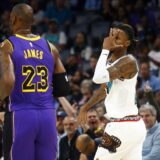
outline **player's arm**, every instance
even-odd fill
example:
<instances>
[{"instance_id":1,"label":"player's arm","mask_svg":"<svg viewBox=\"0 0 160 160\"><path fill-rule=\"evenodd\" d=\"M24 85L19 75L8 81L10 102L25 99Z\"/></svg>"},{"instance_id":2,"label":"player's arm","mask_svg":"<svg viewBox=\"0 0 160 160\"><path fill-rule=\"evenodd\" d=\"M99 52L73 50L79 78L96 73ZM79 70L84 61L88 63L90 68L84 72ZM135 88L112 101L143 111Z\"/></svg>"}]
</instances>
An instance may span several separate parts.
<instances>
[{"instance_id":1,"label":"player's arm","mask_svg":"<svg viewBox=\"0 0 160 160\"><path fill-rule=\"evenodd\" d=\"M54 72L55 74L60 73L65 73L66 71L62 63L59 55L59 51L57 49L53 44L49 43L51 50L51 52L54 58L55 62L54 68Z\"/></svg>"},{"instance_id":2,"label":"player's arm","mask_svg":"<svg viewBox=\"0 0 160 160\"><path fill-rule=\"evenodd\" d=\"M101 84L100 88L98 89L88 101L89 102L85 103L85 105L80 108L83 109L84 109L88 111L88 110L101 101L105 99L106 95L106 84Z\"/></svg>"},{"instance_id":3,"label":"player's arm","mask_svg":"<svg viewBox=\"0 0 160 160\"><path fill-rule=\"evenodd\" d=\"M13 47L12 46L8 40L5 40L0 46L0 99L3 100L8 96L10 95L14 85L15 80L14 71L14 67L11 59L11 55L13 51Z\"/></svg>"},{"instance_id":4,"label":"player's arm","mask_svg":"<svg viewBox=\"0 0 160 160\"><path fill-rule=\"evenodd\" d=\"M68 100L64 97L59 97L58 99L63 108L69 117L70 116L74 116L72 117L76 116L76 111L72 106Z\"/></svg>"},{"instance_id":5,"label":"player's arm","mask_svg":"<svg viewBox=\"0 0 160 160\"><path fill-rule=\"evenodd\" d=\"M96 67L95 72L93 77L93 81L98 84L99 84L111 81L117 79L121 78L125 79L129 79L133 78L138 71L138 69L135 58L134 57L130 55L122 57L122 58L117 61L111 66L108 68L106 68L106 60L107 60L106 56L102 54L100 57ZM104 60L105 58L105 62Z\"/></svg>"},{"instance_id":6,"label":"player's arm","mask_svg":"<svg viewBox=\"0 0 160 160\"><path fill-rule=\"evenodd\" d=\"M49 43L52 55L53 55L55 64L54 63L54 68L53 83L53 95L56 97L60 97L65 96L69 94L70 88L67 76L66 71L64 67L60 58L59 53L55 46L50 43Z\"/></svg>"},{"instance_id":7,"label":"player's arm","mask_svg":"<svg viewBox=\"0 0 160 160\"><path fill-rule=\"evenodd\" d=\"M102 84L101 86L96 92L89 100L85 105L81 107L78 117L78 121L83 127L83 123L84 124L86 123L87 113L88 110L101 101L106 97L106 84Z\"/></svg>"}]
</instances>

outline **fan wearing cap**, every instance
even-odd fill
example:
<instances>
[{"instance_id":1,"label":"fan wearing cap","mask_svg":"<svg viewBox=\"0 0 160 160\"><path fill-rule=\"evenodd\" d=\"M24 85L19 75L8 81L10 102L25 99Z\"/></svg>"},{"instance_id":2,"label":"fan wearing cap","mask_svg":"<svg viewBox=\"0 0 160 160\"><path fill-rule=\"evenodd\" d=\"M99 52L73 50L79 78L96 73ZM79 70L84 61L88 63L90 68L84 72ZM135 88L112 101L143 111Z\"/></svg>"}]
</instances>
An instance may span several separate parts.
<instances>
[{"instance_id":1,"label":"fan wearing cap","mask_svg":"<svg viewBox=\"0 0 160 160\"><path fill-rule=\"evenodd\" d=\"M93 78L93 82L107 86L106 96L105 101L105 105L107 113L105 117L109 119L109 123L106 125L102 139L102 141L97 150L94 159L95 160L142 160L142 148L143 142L145 138L146 132L145 126L143 121L138 115L138 110L137 106L135 102L136 89L136 85L138 72L137 61L131 54L127 54L134 48L136 41L134 37L134 30L130 25L122 23L118 23L113 26L110 30L108 37L104 38L102 51L98 60ZM101 96L96 94L96 97L94 96L81 108L80 113L78 118L80 123L85 123L86 117L86 113L93 105Z\"/></svg>"}]
</instances>

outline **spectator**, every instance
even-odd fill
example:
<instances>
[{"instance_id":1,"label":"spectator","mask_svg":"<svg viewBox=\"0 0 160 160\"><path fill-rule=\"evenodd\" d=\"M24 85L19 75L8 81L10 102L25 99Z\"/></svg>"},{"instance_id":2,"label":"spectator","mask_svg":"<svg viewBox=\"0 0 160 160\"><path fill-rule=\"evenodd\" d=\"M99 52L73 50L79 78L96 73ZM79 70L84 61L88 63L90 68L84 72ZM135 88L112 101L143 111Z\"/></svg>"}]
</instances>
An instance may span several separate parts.
<instances>
[{"instance_id":1,"label":"spectator","mask_svg":"<svg viewBox=\"0 0 160 160\"><path fill-rule=\"evenodd\" d=\"M153 92L157 89L155 88L160 88L160 79L150 73L150 66L148 61L144 61L140 63L140 79L141 83L140 87L143 91L145 83L148 81L148 82L150 85L153 91Z\"/></svg>"},{"instance_id":2,"label":"spectator","mask_svg":"<svg viewBox=\"0 0 160 160\"><path fill-rule=\"evenodd\" d=\"M78 106L81 106L85 104L91 97L93 93L93 89L92 82L91 80L83 80L81 84L81 88L80 86L81 89L82 97L78 104L80 105Z\"/></svg>"},{"instance_id":3,"label":"spectator","mask_svg":"<svg viewBox=\"0 0 160 160\"><path fill-rule=\"evenodd\" d=\"M76 56L79 63L82 62L80 63L84 63L83 60L88 61L89 61L92 51L90 46L88 46L87 42L87 38L85 33L81 32L78 32L76 36L74 45L73 46L70 51L71 55L75 55Z\"/></svg>"},{"instance_id":4,"label":"spectator","mask_svg":"<svg viewBox=\"0 0 160 160\"><path fill-rule=\"evenodd\" d=\"M156 29L155 27L157 35L160 35L160 13L156 20ZM159 12L158 11L158 13L159 13Z\"/></svg>"},{"instance_id":5,"label":"spectator","mask_svg":"<svg viewBox=\"0 0 160 160\"><path fill-rule=\"evenodd\" d=\"M143 156L143 160L160 160L159 152L160 150L160 126L158 122L157 124L156 117L157 113L153 106L146 104L147 105L142 105L139 110L139 113L142 118L143 118L145 125L147 129L147 133L146 138L144 142L142 152Z\"/></svg>"},{"instance_id":6,"label":"spectator","mask_svg":"<svg viewBox=\"0 0 160 160\"><path fill-rule=\"evenodd\" d=\"M77 12L77 11L80 12L78 11L83 11L85 2L85 0L69 0L71 7L71 9Z\"/></svg>"},{"instance_id":7,"label":"spectator","mask_svg":"<svg viewBox=\"0 0 160 160\"><path fill-rule=\"evenodd\" d=\"M71 23L72 15L70 10L66 8L65 3L66 3L65 0L56 0L55 4L52 3L52 4L47 7L45 14L45 16L47 20L52 19L53 19L53 18L57 20L59 25L62 26L67 26Z\"/></svg>"},{"instance_id":8,"label":"spectator","mask_svg":"<svg viewBox=\"0 0 160 160\"><path fill-rule=\"evenodd\" d=\"M98 137L99 137L99 134L98 136L96 131L99 129L100 125L100 122L97 111L94 109L90 109L87 113L87 123L83 126L84 132L85 133L89 135L92 139L94 139Z\"/></svg>"},{"instance_id":9,"label":"spectator","mask_svg":"<svg viewBox=\"0 0 160 160\"><path fill-rule=\"evenodd\" d=\"M60 111L57 112L57 118L56 125L58 133L58 144L56 145L58 145L57 149L58 147L57 157L59 157L59 143L61 138L65 135L67 134L64 132L64 127L63 122L64 118L68 115L69 116L76 116L77 111L73 107L65 97L59 97L58 99L61 105L64 110Z\"/></svg>"},{"instance_id":10,"label":"spectator","mask_svg":"<svg viewBox=\"0 0 160 160\"><path fill-rule=\"evenodd\" d=\"M113 21L113 13L112 15L113 11L113 8L112 8L109 0L102 0L102 14L105 20L109 21Z\"/></svg>"},{"instance_id":11,"label":"spectator","mask_svg":"<svg viewBox=\"0 0 160 160\"><path fill-rule=\"evenodd\" d=\"M65 67L67 71L68 75L73 76L74 74L78 69L78 64L76 56L72 55L69 55L66 60L65 65Z\"/></svg>"},{"instance_id":12,"label":"spectator","mask_svg":"<svg viewBox=\"0 0 160 160\"><path fill-rule=\"evenodd\" d=\"M153 49L149 51L151 52L148 53L148 56L150 60L150 69L155 76L160 76L160 36L158 36L155 40L153 45Z\"/></svg>"},{"instance_id":13,"label":"spectator","mask_svg":"<svg viewBox=\"0 0 160 160\"><path fill-rule=\"evenodd\" d=\"M9 34L9 21L8 21L10 16L10 12L7 10L5 11L4 12L0 17L0 21L4 23L1 23L0 26L0 41L3 41L8 35L9 37L10 32Z\"/></svg>"},{"instance_id":14,"label":"spectator","mask_svg":"<svg viewBox=\"0 0 160 160\"><path fill-rule=\"evenodd\" d=\"M75 104L78 110L78 107L79 109L78 103L80 100L82 96L80 91L80 87L76 84L72 83L71 86L71 93L69 97L68 95L68 98L70 102Z\"/></svg>"},{"instance_id":15,"label":"spectator","mask_svg":"<svg viewBox=\"0 0 160 160\"><path fill-rule=\"evenodd\" d=\"M57 159L59 156L59 143L61 138L65 135L63 121L64 119L67 115L63 110L61 111L57 111L57 117L56 126L58 134L58 138L57 149Z\"/></svg>"},{"instance_id":16,"label":"spectator","mask_svg":"<svg viewBox=\"0 0 160 160\"><path fill-rule=\"evenodd\" d=\"M93 160L94 158L95 153L97 148L101 141L101 138L92 139L89 135L85 134L80 135L77 139L76 143L76 147L79 151L80 152L85 155L87 160Z\"/></svg>"},{"instance_id":17,"label":"spectator","mask_svg":"<svg viewBox=\"0 0 160 160\"><path fill-rule=\"evenodd\" d=\"M99 11L101 6L101 0L86 0L85 5L85 10L88 11Z\"/></svg>"},{"instance_id":18,"label":"spectator","mask_svg":"<svg viewBox=\"0 0 160 160\"><path fill-rule=\"evenodd\" d=\"M81 70L77 70L71 78L71 82L75 84L80 85L84 77L83 76L83 72Z\"/></svg>"},{"instance_id":19,"label":"spectator","mask_svg":"<svg viewBox=\"0 0 160 160\"><path fill-rule=\"evenodd\" d=\"M155 93L155 98L159 106L160 106L160 88L156 90Z\"/></svg>"},{"instance_id":20,"label":"spectator","mask_svg":"<svg viewBox=\"0 0 160 160\"><path fill-rule=\"evenodd\" d=\"M67 39L65 33L63 31L59 31L58 28L59 28L58 25L57 20L53 19L52 18L49 22L48 28L48 32L43 34L43 37L48 40L48 41L52 43L58 48L62 50L65 46L67 41Z\"/></svg>"},{"instance_id":21,"label":"spectator","mask_svg":"<svg viewBox=\"0 0 160 160\"><path fill-rule=\"evenodd\" d=\"M80 154L80 152L76 149L75 145L76 141L77 138L80 134L77 128L78 126L77 127L77 122L75 118L73 117L67 117L69 116L65 117L64 121L63 122L64 128L66 135L60 139L59 146L60 155L59 156L59 160L79 160Z\"/></svg>"},{"instance_id":22,"label":"spectator","mask_svg":"<svg viewBox=\"0 0 160 160\"><path fill-rule=\"evenodd\" d=\"M104 101L101 102L96 105L96 110L98 114L99 117L103 117L106 112L105 106L104 105Z\"/></svg>"},{"instance_id":23,"label":"spectator","mask_svg":"<svg viewBox=\"0 0 160 160\"><path fill-rule=\"evenodd\" d=\"M126 9L123 7L118 7L117 10L118 8L117 15L115 18L115 20L118 20L116 21L127 23L128 22L128 15ZM127 19L126 21L123 20Z\"/></svg>"},{"instance_id":24,"label":"spectator","mask_svg":"<svg viewBox=\"0 0 160 160\"><path fill-rule=\"evenodd\" d=\"M57 113L57 117L56 126L58 133L59 137L63 135L64 133L64 129L63 122L64 118L68 115L63 111L58 111Z\"/></svg>"},{"instance_id":25,"label":"spectator","mask_svg":"<svg viewBox=\"0 0 160 160\"><path fill-rule=\"evenodd\" d=\"M98 60L98 55L96 54L92 54L90 58L89 64L89 68L87 69L85 73L87 78L92 78L94 73L95 68Z\"/></svg>"},{"instance_id":26,"label":"spectator","mask_svg":"<svg viewBox=\"0 0 160 160\"><path fill-rule=\"evenodd\" d=\"M158 95L159 90L160 92L160 87L158 90L158 87L156 91L155 89L155 97L153 92L152 89L148 83L146 83L144 87L144 95L146 99L146 102L154 106L157 112L157 121L160 122L160 105L159 100L160 102Z\"/></svg>"},{"instance_id":27,"label":"spectator","mask_svg":"<svg viewBox=\"0 0 160 160\"><path fill-rule=\"evenodd\" d=\"M148 58L148 54L150 50L148 44L149 43L145 40L144 40L142 41L140 42L142 43L137 43L137 50L135 54L136 54L137 59L139 62L143 61L147 60L145 61L150 60ZM143 39L143 37L141 37L139 38Z\"/></svg>"},{"instance_id":28,"label":"spectator","mask_svg":"<svg viewBox=\"0 0 160 160\"><path fill-rule=\"evenodd\" d=\"M30 5L32 6L34 13L34 25L42 24L40 23L43 21L44 15L44 11L41 9L40 8L39 4L37 0L31 0Z\"/></svg>"}]
</instances>

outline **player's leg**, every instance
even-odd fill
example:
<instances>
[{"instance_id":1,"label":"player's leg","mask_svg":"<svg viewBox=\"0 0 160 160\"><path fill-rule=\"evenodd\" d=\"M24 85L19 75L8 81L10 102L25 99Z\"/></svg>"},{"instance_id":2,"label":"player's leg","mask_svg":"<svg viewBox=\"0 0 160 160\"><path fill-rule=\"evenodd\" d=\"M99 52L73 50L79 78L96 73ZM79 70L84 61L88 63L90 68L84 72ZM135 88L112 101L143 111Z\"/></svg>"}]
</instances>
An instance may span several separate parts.
<instances>
[{"instance_id":1,"label":"player's leg","mask_svg":"<svg viewBox=\"0 0 160 160\"><path fill-rule=\"evenodd\" d=\"M56 110L54 109L47 109L45 110L39 110L39 119L40 125L38 137L36 145L36 150L35 155L36 153L36 159L34 160L56 160L57 148L57 137L56 120Z\"/></svg>"},{"instance_id":2,"label":"player's leg","mask_svg":"<svg viewBox=\"0 0 160 160\"><path fill-rule=\"evenodd\" d=\"M142 150L143 144L146 134L146 130L143 120L141 120L139 121L134 123L133 125L135 125L134 128L135 132L134 132L130 134L132 137L132 143L131 143L132 145L129 150L129 151L123 159L126 160L142 160Z\"/></svg>"},{"instance_id":3,"label":"player's leg","mask_svg":"<svg viewBox=\"0 0 160 160\"><path fill-rule=\"evenodd\" d=\"M13 142L11 152L11 159L14 160L35 160L35 142L37 131L37 116L35 110L21 110L19 111L13 112Z\"/></svg>"},{"instance_id":4,"label":"player's leg","mask_svg":"<svg viewBox=\"0 0 160 160\"><path fill-rule=\"evenodd\" d=\"M137 121L133 122L118 122L108 123L105 129L105 132L109 134L110 136L114 136L118 138L121 142L121 145L116 149L117 151L113 153L110 152L106 149L102 147L98 147L94 160L107 160L105 159L114 160L122 160L120 159L127 160L123 158L125 157L126 158L131 151L133 147L132 148L133 144L136 145L140 143L142 146L143 139L144 141L145 133L146 133L144 124L142 120ZM106 145L108 144L109 146L111 140L106 138L105 141L106 141ZM131 155L135 157L135 155ZM137 158L137 153L136 155ZM129 160L131 159L126 159Z\"/></svg>"},{"instance_id":5,"label":"player's leg","mask_svg":"<svg viewBox=\"0 0 160 160\"><path fill-rule=\"evenodd\" d=\"M121 142L120 146L116 148L116 152L109 152L109 150L104 147L98 147L97 151L95 155L94 160L121 160L124 155L125 155L126 151L126 147L124 141L125 141L123 130L124 126L120 123L118 122L114 122L116 123L108 123L106 127L104 132L105 132L111 136L114 136L118 138ZM106 144L107 146L112 143L110 143L110 138L109 140L106 136Z\"/></svg>"},{"instance_id":6,"label":"player's leg","mask_svg":"<svg viewBox=\"0 0 160 160\"><path fill-rule=\"evenodd\" d=\"M98 147L97 151L95 155L94 160L121 160L124 154L125 154L124 151L119 151L115 153L110 153L108 150L101 147Z\"/></svg>"},{"instance_id":7,"label":"player's leg","mask_svg":"<svg viewBox=\"0 0 160 160\"><path fill-rule=\"evenodd\" d=\"M9 160L11 147L12 145L12 112L6 112L4 116L4 120L3 133L3 152L4 160Z\"/></svg>"},{"instance_id":8,"label":"player's leg","mask_svg":"<svg viewBox=\"0 0 160 160\"><path fill-rule=\"evenodd\" d=\"M126 156L126 157L123 158L123 160L142 160L142 146L143 145L139 144L136 146L132 147L130 151Z\"/></svg>"}]
</instances>

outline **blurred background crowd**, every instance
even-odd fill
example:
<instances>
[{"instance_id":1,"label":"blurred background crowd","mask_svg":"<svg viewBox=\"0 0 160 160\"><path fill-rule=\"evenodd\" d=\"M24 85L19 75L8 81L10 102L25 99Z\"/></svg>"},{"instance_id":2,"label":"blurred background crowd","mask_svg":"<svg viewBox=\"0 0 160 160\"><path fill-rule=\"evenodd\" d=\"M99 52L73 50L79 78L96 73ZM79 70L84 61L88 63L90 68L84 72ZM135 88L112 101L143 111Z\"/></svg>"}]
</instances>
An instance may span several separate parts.
<instances>
[{"instance_id":1,"label":"blurred background crowd","mask_svg":"<svg viewBox=\"0 0 160 160\"><path fill-rule=\"evenodd\" d=\"M59 147L59 160L66 160L93 159L93 156L86 156L80 153L75 146L76 138L83 132L87 133L93 139L100 137L94 132L105 123L103 116L105 112L103 101L95 106L93 110L89 111L87 117L87 125L84 126L82 130L77 129L76 118L73 116L77 114L81 106L87 102L97 90L99 86L92 83L92 78L99 55L101 52L103 39L108 33L110 26L115 22L123 22L132 25L135 31L137 43L133 52L127 54L133 54L138 61L139 69L139 73L137 85L137 92L136 101L139 108L141 108L140 113L146 113L141 115L145 122L147 129L153 128L160 120L160 0L6 0L2 3L0 3L0 43L11 34L9 28L9 18L11 8L16 4L22 2L27 3L33 7L35 20L33 27L33 33L40 35L55 45L58 49L69 78L71 87L70 95L68 97L56 99L57 111L57 127L60 138ZM144 160L159 159L152 157L148 159L145 156L151 152L152 148L149 142L144 144L148 147L144 148ZM64 108L67 106L71 107L73 112L72 117L68 116L66 111ZM158 134L158 150L160 149L160 127L158 127ZM158 152L154 153L159 154Z\"/></svg>"}]
</instances>

